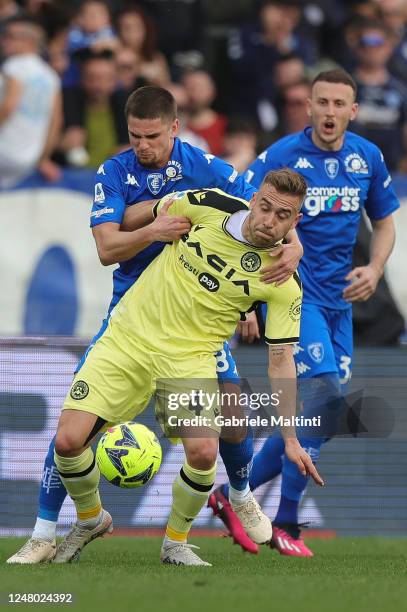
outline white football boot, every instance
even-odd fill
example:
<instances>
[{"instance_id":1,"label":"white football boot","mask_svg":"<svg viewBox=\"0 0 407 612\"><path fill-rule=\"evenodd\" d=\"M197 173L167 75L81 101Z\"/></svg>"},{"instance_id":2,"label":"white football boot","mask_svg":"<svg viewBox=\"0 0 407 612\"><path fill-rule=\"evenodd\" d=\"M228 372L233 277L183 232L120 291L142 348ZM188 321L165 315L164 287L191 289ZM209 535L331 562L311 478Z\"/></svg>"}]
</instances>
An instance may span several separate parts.
<instances>
[{"instance_id":1,"label":"white football boot","mask_svg":"<svg viewBox=\"0 0 407 612\"><path fill-rule=\"evenodd\" d=\"M272 525L270 519L263 513L259 504L251 492L246 497L243 504L236 505L231 502L232 509L238 517L245 531L252 541L258 544L264 544L270 542L272 535Z\"/></svg>"},{"instance_id":2,"label":"white football boot","mask_svg":"<svg viewBox=\"0 0 407 612\"><path fill-rule=\"evenodd\" d=\"M105 510L103 510L101 520L94 528L89 528L83 527L77 524L73 526L68 534L57 547L56 553L53 562L56 563L69 563L78 561L80 553L85 546L93 540L113 531L113 524L111 515Z\"/></svg>"},{"instance_id":3,"label":"white football boot","mask_svg":"<svg viewBox=\"0 0 407 612\"><path fill-rule=\"evenodd\" d=\"M9 564L36 564L50 561L54 558L56 550L56 540L50 541L32 537L12 556L5 562Z\"/></svg>"},{"instance_id":4,"label":"white football boot","mask_svg":"<svg viewBox=\"0 0 407 612\"><path fill-rule=\"evenodd\" d=\"M165 537L161 548L160 559L162 563L187 566L211 566L213 565L203 560L191 549L199 549L199 547L185 542L176 542Z\"/></svg>"}]
</instances>

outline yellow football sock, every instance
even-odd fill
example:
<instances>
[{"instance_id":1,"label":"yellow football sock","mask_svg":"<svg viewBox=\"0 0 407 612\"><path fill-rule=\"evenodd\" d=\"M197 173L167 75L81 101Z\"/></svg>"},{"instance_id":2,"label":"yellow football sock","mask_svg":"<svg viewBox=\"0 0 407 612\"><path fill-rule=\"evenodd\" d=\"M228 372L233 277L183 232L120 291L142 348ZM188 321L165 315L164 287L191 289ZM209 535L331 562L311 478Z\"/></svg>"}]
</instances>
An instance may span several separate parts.
<instances>
[{"instance_id":1,"label":"yellow football sock","mask_svg":"<svg viewBox=\"0 0 407 612\"><path fill-rule=\"evenodd\" d=\"M178 541L186 541L189 532L193 521L206 502L210 491L214 483L216 472L216 463L210 470L206 471L198 470L191 467L185 462L173 484L173 498L171 511L167 525L166 534L170 539Z\"/></svg>"},{"instance_id":2,"label":"yellow football sock","mask_svg":"<svg viewBox=\"0 0 407 612\"><path fill-rule=\"evenodd\" d=\"M96 464L94 455L91 448L87 448L82 454L76 457L61 457L54 451L55 463L57 467L62 481L68 493L74 502L77 512L79 520L83 520L90 519L99 515L102 508L98 488L100 477L100 471Z\"/></svg>"}]
</instances>

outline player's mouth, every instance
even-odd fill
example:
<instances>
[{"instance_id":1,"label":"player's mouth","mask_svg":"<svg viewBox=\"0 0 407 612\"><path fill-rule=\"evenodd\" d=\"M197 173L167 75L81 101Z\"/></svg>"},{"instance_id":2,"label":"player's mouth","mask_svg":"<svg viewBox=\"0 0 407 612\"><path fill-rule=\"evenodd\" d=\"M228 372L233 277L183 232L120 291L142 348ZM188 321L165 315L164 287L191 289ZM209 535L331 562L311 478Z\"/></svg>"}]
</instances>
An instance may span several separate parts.
<instances>
[{"instance_id":1,"label":"player's mouth","mask_svg":"<svg viewBox=\"0 0 407 612\"><path fill-rule=\"evenodd\" d=\"M331 120L325 120L322 125L323 132L326 134L333 134L335 130L335 122Z\"/></svg>"}]
</instances>

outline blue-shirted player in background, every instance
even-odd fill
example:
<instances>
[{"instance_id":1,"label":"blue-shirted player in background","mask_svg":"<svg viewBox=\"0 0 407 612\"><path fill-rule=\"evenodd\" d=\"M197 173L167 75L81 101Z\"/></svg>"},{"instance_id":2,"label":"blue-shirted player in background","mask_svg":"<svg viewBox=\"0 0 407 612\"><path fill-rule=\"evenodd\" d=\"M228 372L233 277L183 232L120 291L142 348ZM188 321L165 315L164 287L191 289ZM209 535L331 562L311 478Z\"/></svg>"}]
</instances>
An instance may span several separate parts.
<instances>
[{"instance_id":1,"label":"blue-shirted player in background","mask_svg":"<svg viewBox=\"0 0 407 612\"><path fill-rule=\"evenodd\" d=\"M302 208L303 217L296 228L305 252L299 267L303 288L303 301L300 337L296 350L296 368L301 387L304 416L322 414L322 428L318 431L299 433L299 439L315 462L319 456L321 445L334 434L336 421L341 404L341 389L351 377L353 343L352 336L352 302L367 300L374 292L394 244L395 234L392 214L399 206L382 154L374 144L346 130L349 123L357 114L356 86L350 75L341 69L320 73L314 80L308 107L311 125L302 132L287 136L272 145L259 156L246 172L246 179L257 188L270 170L288 166L302 173L308 183L308 193ZM283 455L283 441L277 433L267 439L259 453L255 456L249 484L253 490L282 473L281 499L277 514L273 522L272 546L285 555L308 557L313 554L302 540L298 523L298 506L308 481ZM369 265L352 269L352 254L363 208L369 217L373 228ZM223 505L227 492L225 484L210 496L210 504L216 513L217 504ZM265 275L267 283L275 280L274 275Z\"/></svg>"},{"instance_id":2,"label":"blue-shirted player in background","mask_svg":"<svg viewBox=\"0 0 407 612\"><path fill-rule=\"evenodd\" d=\"M177 239L190 229L189 219L163 215L146 227L137 230L139 213L143 205L131 206L135 203L162 197L171 192L195 188L218 187L230 194L249 200L255 191L229 164L176 138L178 127L175 102L171 94L160 87L141 87L129 97L125 111L128 124L130 144L132 148L106 161L97 171L94 202L91 214L91 225L101 262L105 265L120 263L113 273L113 295L106 319L77 367L78 372L88 352L105 329L110 312L123 295L165 246L165 242ZM48 560L55 554L55 535L57 521L66 493L54 464L54 441L52 441L45 462L39 500L39 511L32 536L20 550L7 561L11 563L36 563ZM220 450L231 484L230 494L233 507L242 509L241 520L253 538L261 543L264 531L266 539L271 537L270 521L260 510L249 489L248 476L253 454L252 435L247 431L245 439L220 439ZM237 370L227 343L217 356L219 381L225 386L236 385L234 390L224 389L233 393L239 381ZM296 268L303 251L295 233L291 231L288 245L277 267L279 275L288 278ZM248 550L256 553L257 547L243 531L240 523L231 521L230 529L235 540ZM48 486L51 477L53 486Z\"/></svg>"}]
</instances>

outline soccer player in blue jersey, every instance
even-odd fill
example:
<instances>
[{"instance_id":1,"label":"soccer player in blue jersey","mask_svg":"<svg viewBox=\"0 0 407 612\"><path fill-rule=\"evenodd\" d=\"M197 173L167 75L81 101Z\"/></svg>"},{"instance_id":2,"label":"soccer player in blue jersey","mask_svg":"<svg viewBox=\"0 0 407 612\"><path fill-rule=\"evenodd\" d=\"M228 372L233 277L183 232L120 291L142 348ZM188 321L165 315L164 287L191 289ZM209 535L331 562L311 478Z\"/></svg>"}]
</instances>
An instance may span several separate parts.
<instances>
[{"instance_id":1,"label":"soccer player in blue jersey","mask_svg":"<svg viewBox=\"0 0 407 612\"><path fill-rule=\"evenodd\" d=\"M91 225L100 260L105 265L120 263L113 273L113 295L106 318L77 367L78 371L95 342L104 332L112 309L145 269L163 249L166 242L175 240L189 230L189 221L182 217L160 217L148 226L136 230L144 201L162 197L174 191L217 186L229 194L249 200L255 191L229 164L197 148L182 142L176 137L178 126L175 101L169 92L161 88L148 86L140 88L131 94L125 108L131 148L102 164L97 171L94 200L91 216ZM13 563L35 563L48 560L55 554L55 534L57 521L66 493L54 464L54 441L52 441L45 462L39 500L39 510L32 537L8 562ZM251 463L253 452L252 436L247 431L244 439L220 439L220 452L231 483L230 496L234 507L252 510L246 513L248 526L254 525L254 533L262 530L262 526L271 533L270 522L261 512L250 491L248 483L248 467ZM294 231L289 233L289 241L277 267L278 273L287 279L297 266L303 250ZM225 386L239 384L238 372L226 342L217 356L219 380ZM229 529L236 525L238 531L231 534L248 550L256 552L257 548L244 533L239 522L229 523ZM49 478L52 478L52 486L48 487Z\"/></svg>"},{"instance_id":2,"label":"soccer player in blue jersey","mask_svg":"<svg viewBox=\"0 0 407 612\"><path fill-rule=\"evenodd\" d=\"M269 171L284 166L290 167L302 173L309 187L302 210L304 216L296 227L305 252L299 267L303 288L303 300L300 337L295 353L296 365L303 396L304 416L320 414L324 425L320 432L299 431L300 441L315 462L319 457L321 445L334 434L337 417L341 406L341 390L350 379L352 366L352 302L367 300L374 292L394 244L395 234L392 214L399 206L382 154L374 144L348 131L347 126L357 115L356 86L350 75L340 68L321 73L314 79L308 111L312 125L301 132L282 138L259 155L246 172L246 179L257 188ZM273 525L272 546L284 555L308 557L314 555L302 540L298 523L298 505L308 482L284 456L282 438L277 433L266 440L260 452L255 456L249 484L253 490L282 473L281 500ZM352 269L352 254L363 208L369 217L373 227L369 265ZM227 494L225 486L216 490L209 500L215 513ZM263 276L264 282L274 282L275 278L273 273Z\"/></svg>"}]
</instances>

